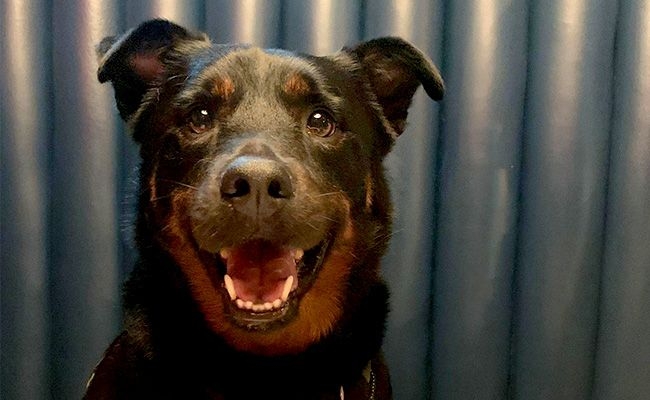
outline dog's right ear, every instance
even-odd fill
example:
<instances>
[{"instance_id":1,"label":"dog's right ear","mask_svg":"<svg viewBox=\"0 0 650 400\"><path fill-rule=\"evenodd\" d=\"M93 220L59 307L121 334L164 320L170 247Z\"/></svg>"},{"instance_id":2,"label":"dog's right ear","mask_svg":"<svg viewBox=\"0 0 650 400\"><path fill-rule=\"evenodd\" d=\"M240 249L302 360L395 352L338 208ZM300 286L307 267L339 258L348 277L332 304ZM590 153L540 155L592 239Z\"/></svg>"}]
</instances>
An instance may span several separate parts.
<instances>
[{"instance_id":1,"label":"dog's right ear","mask_svg":"<svg viewBox=\"0 0 650 400\"><path fill-rule=\"evenodd\" d=\"M136 28L120 36L113 36L103 39L97 47L97 53L99 64L97 75L101 83L109 81L113 84L118 109L123 119L127 121L139 107L143 97L147 90L162 83L168 72L165 57L169 50L182 41L201 41L209 43L207 36L201 33L193 33L180 26L165 20L156 19L145 22Z\"/></svg>"},{"instance_id":2,"label":"dog's right ear","mask_svg":"<svg viewBox=\"0 0 650 400\"><path fill-rule=\"evenodd\" d=\"M360 43L356 47L343 49L347 53L352 55L359 63L368 80L379 105L388 123L389 132L396 136L401 135L405 129L408 110L417 87L422 86L429 97L436 101L440 101L443 97L445 88L443 80L436 66L419 50L411 44L397 37L383 37Z\"/></svg>"}]
</instances>

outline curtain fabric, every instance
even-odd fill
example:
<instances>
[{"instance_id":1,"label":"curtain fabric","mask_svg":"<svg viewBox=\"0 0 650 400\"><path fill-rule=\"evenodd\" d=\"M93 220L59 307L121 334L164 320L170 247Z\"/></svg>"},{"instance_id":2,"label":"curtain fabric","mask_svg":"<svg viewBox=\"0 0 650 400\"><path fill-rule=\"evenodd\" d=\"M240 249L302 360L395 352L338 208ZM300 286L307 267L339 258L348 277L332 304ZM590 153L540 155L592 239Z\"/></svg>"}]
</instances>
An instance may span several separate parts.
<instances>
[{"instance_id":1,"label":"curtain fabric","mask_svg":"<svg viewBox=\"0 0 650 400\"><path fill-rule=\"evenodd\" d=\"M106 1L4 0L0 5L1 168L0 191L0 398L5 399L80 399L87 376L120 326L120 287L134 260L132 223L138 155L115 111L110 87L97 83L94 45L105 36L121 32L150 17L163 17L209 34L215 42L243 42L323 54L371 37L397 35L413 42L440 66L448 88L444 102L436 105L419 92L409 113L409 125L386 162L396 209L393 239L382 269L393 294L385 344L396 399L556 399L641 400L650 397L650 95L650 0L550 0L542 2L491 0L194 0Z\"/></svg>"}]
</instances>

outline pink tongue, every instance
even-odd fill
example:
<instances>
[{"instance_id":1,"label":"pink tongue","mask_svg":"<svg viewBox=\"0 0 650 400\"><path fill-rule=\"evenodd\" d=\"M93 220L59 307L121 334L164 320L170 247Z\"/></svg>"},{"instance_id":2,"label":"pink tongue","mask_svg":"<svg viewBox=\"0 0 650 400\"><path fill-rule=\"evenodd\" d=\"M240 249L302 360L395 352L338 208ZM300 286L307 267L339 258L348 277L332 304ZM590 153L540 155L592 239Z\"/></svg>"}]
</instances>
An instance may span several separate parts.
<instances>
[{"instance_id":1,"label":"pink tongue","mask_svg":"<svg viewBox=\"0 0 650 400\"><path fill-rule=\"evenodd\" d=\"M294 255L290 248L275 246L267 242L255 241L231 249L227 261L227 273L232 279L238 298L255 303L273 302L281 297L286 279L290 276L294 276L294 282L297 282L297 270Z\"/></svg>"}]
</instances>

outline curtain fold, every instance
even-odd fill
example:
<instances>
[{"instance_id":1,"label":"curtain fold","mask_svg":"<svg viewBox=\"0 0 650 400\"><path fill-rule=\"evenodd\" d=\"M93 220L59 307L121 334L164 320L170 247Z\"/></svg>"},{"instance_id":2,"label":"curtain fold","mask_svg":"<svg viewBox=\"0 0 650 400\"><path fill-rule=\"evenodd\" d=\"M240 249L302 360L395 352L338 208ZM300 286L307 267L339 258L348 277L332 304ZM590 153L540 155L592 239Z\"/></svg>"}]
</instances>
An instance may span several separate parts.
<instances>
[{"instance_id":1,"label":"curtain fold","mask_svg":"<svg viewBox=\"0 0 650 400\"><path fill-rule=\"evenodd\" d=\"M611 138L610 164L603 272L601 279L600 321L597 348L594 399L639 399L650 395L650 369L647 364L650 359L650 317L650 247L648 243L650 233L650 73L650 1L630 1L620 3L616 49L614 108Z\"/></svg>"},{"instance_id":2,"label":"curtain fold","mask_svg":"<svg viewBox=\"0 0 650 400\"><path fill-rule=\"evenodd\" d=\"M48 167L50 162L48 151L52 105L48 100L51 90L51 79L47 71L52 67L51 60L45 57L49 49L47 29L50 25L45 1L25 1L21 2L3 2L0 6L2 17L0 27L3 39L0 45L0 85L2 110L0 114L0 137L1 141L0 162L0 319L1 323L0 338L0 377L1 397L11 399L43 399L47 397L50 379L49 364L50 344L49 340L50 304L48 300L49 274L47 262L49 242L48 238L49 206ZM39 58L42 63L34 63Z\"/></svg>"},{"instance_id":3,"label":"curtain fold","mask_svg":"<svg viewBox=\"0 0 650 400\"><path fill-rule=\"evenodd\" d=\"M98 0L82 3L74 3L52 8L52 75L53 79L52 118L53 135L49 153L51 158L49 181L51 189L50 204L50 241L49 268L51 281L50 292L51 308L53 316L50 329L52 358L50 365L53 376L51 388L57 398L78 398L94 364L99 360L103 349L119 329L119 311L118 218L116 192L117 166L117 117L112 110L113 102L110 88L98 85L96 76L97 64L94 47L107 33L118 31L117 10L113 4Z\"/></svg>"},{"instance_id":4,"label":"curtain fold","mask_svg":"<svg viewBox=\"0 0 650 400\"><path fill-rule=\"evenodd\" d=\"M226 0L206 1L206 31L215 42L222 43L247 43L266 48L280 46L282 30L281 25L281 18L282 4L280 0L244 0L238 1Z\"/></svg>"},{"instance_id":5,"label":"curtain fold","mask_svg":"<svg viewBox=\"0 0 650 400\"><path fill-rule=\"evenodd\" d=\"M317 55L326 55L336 52L346 45L356 43L359 39L359 22L361 1L339 0L315 0L311 1L293 0L284 0L283 28L284 36L282 42L282 47L297 51L307 52Z\"/></svg>"},{"instance_id":6,"label":"curtain fold","mask_svg":"<svg viewBox=\"0 0 650 400\"><path fill-rule=\"evenodd\" d=\"M602 254L612 88L616 3L609 1L556 0L531 4L530 23L528 83L523 144L523 164L517 276L517 308L514 333L514 367L513 371L515 399L588 399L593 376L601 260Z\"/></svg>"},{"instance_id":7,"label":"curtain fold","mask_svg":"<svg viewBox=\"0 0 650 400\"><path fill-rule=\"evenodd\" d=\"M115 109L111 87L97 83L94 47L104 36L119 34L148 18L161 17L209 34L215 43L241 42L326 55L359 41L380 36L402 36L424 51L440 66L448 88L444 102L436 104L419 91L409 112L408 126L386 162L395 208L394 234L382 268L392 294L385 347L396 399L646 400L650 394L650 77L650 0L550 0L543 2L488 0L195 0L99 1L5 0L1 2L0 95L0 399L79 399L91 370L120 327L120 286L137 257L133 247L133 220L139 155Z\"/></svg>"},{"instance_id":8,"label":"curtain fold","mask_svg":"<svg viewBox=\"0 0 650 400\"><path fill-rule=\"evenodd\" d=\"M504 398L508 389L509 351L512 310L511 292L517 227L519 175L521 155L520 136L522 128L526 82L527 8L525 2L475 1L455 1L447 7L444 64L448 95L443 104L438 222L436 230L435 277L433 309L433 397L441 399L469 399L481 392L481 398L492 399Z\"/></svg>"}]
</instances>

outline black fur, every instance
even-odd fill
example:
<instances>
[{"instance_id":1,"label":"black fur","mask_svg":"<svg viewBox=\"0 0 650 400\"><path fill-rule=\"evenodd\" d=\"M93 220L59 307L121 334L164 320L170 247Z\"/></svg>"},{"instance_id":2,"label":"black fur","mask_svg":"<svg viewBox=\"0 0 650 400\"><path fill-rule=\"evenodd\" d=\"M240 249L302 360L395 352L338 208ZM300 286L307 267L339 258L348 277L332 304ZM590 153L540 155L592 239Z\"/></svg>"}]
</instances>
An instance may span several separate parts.
<instances>
[{"instance_id":1,"label":"black fur","mask_svg":"<svg viewBox=\"0 0 650 400\"><path fill-rule=\"evenodd\" d=\"M366 42L326 58L240 46L211 44L205 35L193 33L168 21L152 20L122 36L106 38L98 47L100 62L98 79L113 84L119 114L128 122L142 155L137 236L140 259L125 287L125 329L107 351L89 383L85 399L335 399L343 389L347 399L367 399L373 386L375 399L390 399L389 376L380 355L389 294L377 271L390 234L391 207L381 161L403 130L413 92L422 84L431 98L441 100L444 86L436 68L414 47L398 38L383 38ZM279 294L272 266L278 256L282 280L293 273L298 285L281 305L270 311L252 311L238 307L224 288L224 274L234 274L241 299L260 297L250 302L262 307L263 297ZM259 282L245 276L253 270L265 276ZM304 249L304 257L296 256L294 267L291 260L296 249ZM244 295L245 290L255 290L255 296ZM362 373L370 362L370 376Z\"/></svg>"}]
</instances>

